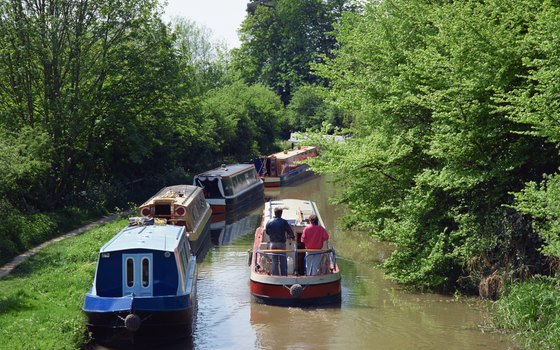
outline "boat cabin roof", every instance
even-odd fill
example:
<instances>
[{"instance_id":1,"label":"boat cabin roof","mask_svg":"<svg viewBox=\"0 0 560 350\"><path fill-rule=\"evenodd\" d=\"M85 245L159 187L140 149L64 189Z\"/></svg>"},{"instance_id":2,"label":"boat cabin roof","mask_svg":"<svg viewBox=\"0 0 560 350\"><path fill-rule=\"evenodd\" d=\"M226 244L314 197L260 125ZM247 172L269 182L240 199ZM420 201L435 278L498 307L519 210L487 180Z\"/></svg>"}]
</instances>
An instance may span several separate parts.
<instances>
[{"instance_id":1,"label":"boat cabin roof","mask_svg":"<svg viewBox=\"0 0 560 350\"><path fill-rule=\"evenodd\" d=\"M201 191L200 187L191 185L177 185L173 186L164 187L139 207L142 207L154 204L156 201L160 202L165 201L174 202L180 205L186 205L196 197L197 193Z\"/></svg>"},{"instance_id":2,"label":"boat cabin roof","mask_svg":"<svg viewBox=\"0 0 560 350\"><path fill-rule=\"evenodd\" d=\"M263 222L265 223L269 220L274 217L274 207L281 207L283 210L282 217L292 226L305 226L308 222L308 217L312 214L317 215L321 225L323 225L322 220L315 203L309 200L291 199L282 199L280 200L273 200L266 203L264 211L264 218Z\"/></svg>"},{"instance_id":3,"label":"boat cabin roof","mask_svg":"<svg viewBox=\"0 0 560 350\"><path fill-rule=\"evenodd\" d=\"M144 226L130 226L123 229L101 248L100 253L136 249L144 249L173 252L178 246L184 233L185 227L173 225L148 225Z\"/></svg>"},{"instance_id":4,"label":"boat cabin roof","mask_svg":"<svg viewBox=\"0 0 560 350\"><path fill-rule=\"evenodd\" d=\"M222 165L222 166L205 172L197 175L194 177L229 177L246 171L252 168L254 169L254 164L232 164L230 165Z\"/></svg>"},{"instance_id":5,"label":"boat cabin roof","mask_svg":"<svg viewBox=\"0 0 560 350\"><path fill-rule=\"evenodd\" d=\"M297 146L296 148L283 151L275 153L269 156L270 157L274 157L280 160L285 159L286 159L308 152L308 151L316 149L316 147L314 146Z\"/></svg>"}]
</instances>

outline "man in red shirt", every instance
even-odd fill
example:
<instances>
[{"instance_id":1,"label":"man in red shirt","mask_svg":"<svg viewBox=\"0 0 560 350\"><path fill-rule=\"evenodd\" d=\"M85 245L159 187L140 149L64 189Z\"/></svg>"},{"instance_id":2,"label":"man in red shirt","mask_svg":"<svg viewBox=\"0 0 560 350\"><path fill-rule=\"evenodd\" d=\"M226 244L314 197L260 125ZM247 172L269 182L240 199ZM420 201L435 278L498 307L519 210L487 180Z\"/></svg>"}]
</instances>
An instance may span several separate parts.
<instances>
[{"instance_id":1,"label":"man in red shirt","mask_svg":"<svg viewBox=\"0 0 560 350\"><path fill-rule=\"evenodd\" d=\"M327 230L318 223L318 217L314 214L309 216L310 224L304 228L301 238L301 242L305 244L305 249L323 249L323 245L325 241L328 241L329 237ZM311 275L320 274L324 270L321 263L323 256L327 256L322 252L306 252L306 275Z\"/></svg>"}]
</instances>

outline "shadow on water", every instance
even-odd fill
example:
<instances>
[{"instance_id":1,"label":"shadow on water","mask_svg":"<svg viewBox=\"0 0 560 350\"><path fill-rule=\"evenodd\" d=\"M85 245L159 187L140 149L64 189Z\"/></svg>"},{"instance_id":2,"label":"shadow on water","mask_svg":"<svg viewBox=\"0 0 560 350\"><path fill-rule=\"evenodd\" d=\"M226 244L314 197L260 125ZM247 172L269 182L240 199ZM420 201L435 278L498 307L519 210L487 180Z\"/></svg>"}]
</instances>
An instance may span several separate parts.
<instances>
[{"instance_id":1,"label":"shadow on water","mask_svg":"<svg viewBox=\"0 0 560 350\"><path fill-rule=\"evenodd\" d=\"M171 342L173 343L165 342L163 339L162 342L148 345L139 345L133 348L135 349L144 350L190 350L195 349L192 336L182 340ZM91 347L86 347L86 350L125 350L120 348L101 346L103 345L92 344Z\"/></svg>"},{"instance_id":2,"label":"shadow on water","mask_svg":"<svg viewBox=\"0 0 560 350\"><path fill-rule=\"evenodd\" d=\"M262 208L260 207L249 212L246 212L238 216L234 219L223 220L216 222L212 222L210 230L212 245L219 246L228 245L245 235L252 234L257 226L260 219Z\"/></svg>"},{"instance_id":3,"label":"shadow on water","mask_svg":"<svg viewBox=\"0 0 560 350\"><path fill-rule=\"evenodd\" d=\"M209 231L208 234L204 237L203 238L201 242L197 242L200 246L198 253L196 257L197 263L201 263L205 258L209 251L212 247L213 243L212 245L211 235Z\"/></svg>"}]
</instances>

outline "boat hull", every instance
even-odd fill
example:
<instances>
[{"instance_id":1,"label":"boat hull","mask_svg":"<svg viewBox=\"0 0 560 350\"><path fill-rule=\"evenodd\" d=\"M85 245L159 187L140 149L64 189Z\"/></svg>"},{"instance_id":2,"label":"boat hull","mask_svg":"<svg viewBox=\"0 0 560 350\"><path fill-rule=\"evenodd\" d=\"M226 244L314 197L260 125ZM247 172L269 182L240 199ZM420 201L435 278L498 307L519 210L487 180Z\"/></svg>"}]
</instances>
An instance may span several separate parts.
<instances>
[{"instance_id":1,"label":"boat hull","mask_svg":"<svg viewBox=\"0 0 560 350\"><path fill-rule=\"evenodd\" d=\"M308 170L310 165L304 164L280 176L266 176L262 177L264 184L264 186L268 188L273 187L278 187L282 186L287 185L298 180L303 179L313 174L314 173Z\"/></svg>"},{"instance_id":2,"label":"boat hull","mask_svg":"<svg viewBox=\"0 0 560 350\"><path fill-rule=\"evenodd\" d=\"M193 329L193 308L170 312L137 312L133 313L143 320L140 327L137 331L132 331L126 328L124 321L129 314L128 312L100 313L86 313L87 321L86 325L92 336L92 340L96 343L102 345L121 348L135 349L140 348L152 348L162 345L174 342L190 337Z\"/></svg>"},{"instance_id":3,"label":"boat hull","mask_svg":"<svg viewBox=\"0 0 560 350\"><path fill-rule=\"evenodd\" d=\"M187 338L192 335L196 305L189 296L173 297L134 298L130 297L114 298L107 298L99 297L88 294L85 299L84 310L87 328L91 333L93 341L98 344L123 348L149 348ZM126 321L131 314L135 319L132 325Z\"/></svg>"},{"instance_id":4,"label":"boat hull","mask_svg":"<svg viewBox=\"0 0 560 350\"><path fill-rule=\"evenodd\" d=\"M208 211L205 218L204 225L200 227L196 232L189 233L189 241L193 254L199 257L204 257L209 247L208 243L210 240L211 215L211 211Z\"/></svg>"},{"instance_id":5,"label":"boat hull","mask_svg":"<svg viewBox=\"0 0 560 350\"><path fill-rule=\"evenodd\" d=\"M256 276L251 278L250 283L250 292L256 302L267 304L281 306L313 306L337 304L341 302L341 280L338 275L333 280L320 283L309 283L305 281L310 277L296 277L286 278L278 277L278 282L270 281L257 281L256 279L263 279ZM301 294L293 293L293 285L301 286Z\"/></svg>"}]
</instances>

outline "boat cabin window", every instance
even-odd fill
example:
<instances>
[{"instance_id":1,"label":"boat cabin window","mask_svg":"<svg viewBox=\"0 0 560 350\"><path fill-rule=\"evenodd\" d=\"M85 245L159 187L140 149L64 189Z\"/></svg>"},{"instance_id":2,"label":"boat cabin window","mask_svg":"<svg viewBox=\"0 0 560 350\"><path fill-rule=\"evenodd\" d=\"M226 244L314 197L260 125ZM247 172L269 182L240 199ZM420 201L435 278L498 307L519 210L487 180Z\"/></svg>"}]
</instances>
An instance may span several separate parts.
<instances>
[{"instance_id":1,"label":"boat cabin window","mask_svg":"<svg viewBox=\"0 0 560 350\"><path fill-rule=\"evenodd\" d=\"M197 182L200 187L203 187L205 196L208 198L220 198L221 194L219 190L218 185L219 180L215 178L210 178L203 180L197 179Z\"/></svg>"},{"instance_id":2,"label":"boat cabin window","mask_svg":"<svg viewBox=\"0 0 560 350\"><path fill-rule=\"evenodd\" d=\"M206 207L206 200L205 200L203 195L200 195L197 199L196 207L197 209L197 217L198 217L202 216L205 211Z\"/></svg>"},{"instance_id":3,"label":"boat cabin window","mask_svg":"<svg viewBox=\"0 0 560 350\"><path fill-rule=\"evenodd\" d=\"M126 280L127 285L129 288L133 287L134 283L134 262L133 258L127 258L126 261Z\"/></svg>"},{"instance_id":4,"label":"boat cabin window","mask_svg":"<svg viewBox=\"0 0 560 350\"><path fill-rule=\"evenodd\" d=\"M170 216L171 214L171 206L168 204L163 205L159 204L160 205L155 205L155 216Z\"/></svg>"},{"instance_id":5,"label":"boat cabin window","mask_svg":"<svg viewBox=\"0 0 560 350\"><path fill-rule=\"evenodd\" d=\"M142 261L142 286L146 288L147 287L149 287L150 277L150 272L149 259L147 258L143 258Z\"/></svg>"},{"instance_id":6,"label":"boat cabin window","mask_svg":"<svg viewBox=\"0 0 560 350\"><path fill-rule=\"evenodd\" d=\"M233 188L232 179L230 178L222 178L222 185L224 190L224 194L227 196L232 196L233 194Z\"/></svg>"},{"instance_id":7,"label":"boat cabin window","mask_svg":"<svg viewBox=\"0 0 560 350\"><path fill-rule=\"evenodd\" d=\"M233 182L234 192L240 192L245 189L258 182L257 175L256 177L256 172L253 168L243 172L237 175L233 178Z\"/></svg>"},{"instance_id":8,"label":"boat cabin window","mask_svg":"<svg viewBox=\"0 0 560 350\"><path fill-rule=\"evenodd\" d=\"M186 240L184 240L180 247L180 251L179 256L180 264L183 276L187 275L188 262L188 258L187 254L188 250L188 244Z\"/></svg>"}]
</instances>

